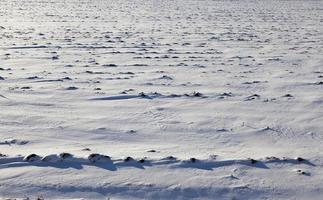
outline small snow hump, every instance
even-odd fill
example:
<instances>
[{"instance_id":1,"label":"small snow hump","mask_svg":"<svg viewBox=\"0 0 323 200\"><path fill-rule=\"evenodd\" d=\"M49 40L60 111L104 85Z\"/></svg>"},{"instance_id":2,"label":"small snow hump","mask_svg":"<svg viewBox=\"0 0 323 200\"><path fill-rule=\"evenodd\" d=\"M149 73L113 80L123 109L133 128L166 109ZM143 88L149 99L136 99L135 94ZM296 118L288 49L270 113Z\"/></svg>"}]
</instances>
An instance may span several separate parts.
<instances>
[{"instance_id":1,"label":"small snow hump","mask_svg":"<svg viewBox=\"0 0 323 200\"><path fill-rule=\"evenodd\" d=\"M148 152L153 153L158 152L156 150L152 149L147 151Z\"/></svg>"},{"instance_id":2,"label":"small snow hump","mask_svg":"<svg viewBox=\"0 0 323 200\"><path fill-rule=\"evenodd\" d=\"M282 160L280 158L273 156L269 156L265 157L266 160L271 161L277 161Z\"/></svg>"},{"instance_id":3,"label":"small snow hump","mask_svg":"<svg viewBox=\"0 0 323 200\"><path fill-rule=\"evenodd\" d=\"M295 169L297 170L293 170L299 175L303 175L310 176L310 173L302 170L303 169Z\"/></svg>"},{"instance_id":4,"label":"small snow hump","mask_svg":"<svg viewBox=\"0 0 323 200\"><path fill-rule=\"evenodd\" d=\"M73 155L72 154L63 152L64 153L60 153L59 156L60 158L64 160L64 159L68 159L73 157Z\"/></svg>"},{"instance_id":5,"label":"small snow hump","mask_svg":"<svg viewBox=\"0 0 323 200\"><path fill-rule=\"evenodd\" d=\"M59 58L59 56L57 55L53 56L50 58L53 60L58 60Z\"/></svg>"},{"instance_id":6,"label":"small snow hump","mask_svg":"<svg viewBox=\"0 0 323 200\"><path fill-rule=\"evenodd\" d=\"M141 92L137 95L140 97L145 98L149 96L143 92Z\"/></svg>"},{"instance_id":7,"label":"small snow hump","mask_svg":"<svg viewBox=\"0 0 323 200\"><path fill-rule=\"evenodd\" d=\"M163 159L164 160L177 160L177 158L173 156L168 156Z\"/></svg>"},{"instance_id":8,"label":"small snow hump","mask_svg":"<svg viewBox=\"0 0 323 200\"><path fill-rule=\"evenodd\" d=\"M202 93L194 91L192 94L192 96L197 97L202 97L204 95Z\"/></svg>"},{"instance_id":9,"label":"small snow hump","mask_svg":"<svg viewBox=\"0 0 323 200\"><path fill-rule=\"evenodd\" d=\"M78 88L79 87L71 86L69 87L67 87L66 90L77 90Z\"/></svg>"},{"instance_id":10,"label":"small snow hump","mask_svg":"<svg viewBox=\"0 0 323 200\"><path fill-rule=\"evenodd\" d=\"M29 141L24 140L12 139L11 140L7 140L3 142L0 142L0 144L15 145L24 145L28 143Z\"/></svg>"},{"instance_id":11,"label":"small snow hump","mask_svg":"<svg viewBox=\"0 0 323 200\"><path fill-rule=\"evenodd\" d=\"M290 94L286 94L281 97L293 98L292 97L294 96Z\"/></svg>"},{"instance_id":12,"label":"small snow hump","mask_svg":"<svg viewBox=\"0 0 323 200\"><path fill-rule=\"evenodd\" d=\"M256 164L258 161L254 159L250 158L247 159L252 163L250 164Z\"/></svg>"},{"instance_id":13,"label":"small snow hump","mask_svg":"<svg viewBox=\"0 0 323 200\"><path fill-rule=\"evenodd\" d=\"M37 161L41 159L41 157L36 154L31 154L25 157L24 158L23 160L28 162L32 162Z\"/></svg>"},{"instance_id":14,"label":"small snow hump","mask_svg":"<svg viewBox=\"0 0 323 200\"><path fill-rule=\"evenodd\" d=\"M125 158L124 157L124 162L127 162L135 160L131 157L129 156Z\"/></svg>"},{"instance_id":15,"label":"small snow hump","mask_svg":"<svg viewBox=\"0 0 323 200\"><path fill-rule=\"evenodd\" d=\"M53 154L49 154L51 155L47 155L43 157L42 157L41 161L48 162L58 162L62 161L62 159L59 155Z\"/></svg>"},{"instance_id":16,"label":"small snow hump","mask_svg":"<svg viewBox=\"0 0 323 200\"><path fill-rule=\"evenodd\" d=\"M305 161L305 159L301 157L296 157L295 160L299 161L297 162L301 162Z\"/></svg>"},{"instance_id":17,"label":"small snow hump","mask_svg":"<svg viewBox=\"0 0 323 200\"><path fill-rule=\"evenodd\" d=\"M3 157L7 157L7 155L5 154L0 153L0 158Z\"/></svg>"},{"instance_id":18,"label":"small snow hump","mask_svg":"<svg viewBox=\"0 0 323 200\"><path fill-rule=\"evenodd\" d=\"M111 161L111 160L110 156L98 154L96 153L92 153L94 154L90 154L88 157L88 160L93 163L98 162L102 162Z\"/></svg>"}]
</instances>

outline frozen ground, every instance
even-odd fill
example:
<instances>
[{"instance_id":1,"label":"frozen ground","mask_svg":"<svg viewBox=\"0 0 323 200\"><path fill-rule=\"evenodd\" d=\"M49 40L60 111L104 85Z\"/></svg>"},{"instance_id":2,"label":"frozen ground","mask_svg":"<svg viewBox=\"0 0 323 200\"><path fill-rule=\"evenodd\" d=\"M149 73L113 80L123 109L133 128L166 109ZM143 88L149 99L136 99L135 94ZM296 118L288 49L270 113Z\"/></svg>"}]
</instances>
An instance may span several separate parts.
<instances>
[{"instance_id":1,"label":"frozen ground","mask_svg":"<svg viewBox=\"0 0 323 200\"><path fill-rule=\"evenodd\" d=\"M79 198L90 199L263 199L323 199L323 1L299 0L272 1L262 0L220 1L196 0L35 0L0 0L0 154L0 198L18 198L43 196L47 199ZM112 158L97 155L87 158L92 152L107 155ZM35 155L23 158L32 154L46 157L42 160ZM129 155L136 160L124 160ZM55 155L63 152L72 154Z\"/></svg>"}]
</instances>

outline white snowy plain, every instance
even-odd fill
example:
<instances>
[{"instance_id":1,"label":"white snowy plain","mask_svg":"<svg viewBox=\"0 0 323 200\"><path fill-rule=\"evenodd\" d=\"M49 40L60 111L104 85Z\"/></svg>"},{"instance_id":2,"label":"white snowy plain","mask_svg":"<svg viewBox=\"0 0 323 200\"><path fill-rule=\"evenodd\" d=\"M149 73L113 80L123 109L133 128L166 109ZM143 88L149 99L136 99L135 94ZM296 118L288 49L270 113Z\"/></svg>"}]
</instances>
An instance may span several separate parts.
<instances>
[{"instance_id":1,"label":"white snowy plain","mask_svg":"<svg viewBox=\"0 0 323 200\"><path fill-rule=\"evenodd\" d=\"M291 199L323 199L323 1L309 0L242 0L236 1L212 0L0 0L0 198L22 199L26 198L63 199Z\"/></svg>"}]
</instances>

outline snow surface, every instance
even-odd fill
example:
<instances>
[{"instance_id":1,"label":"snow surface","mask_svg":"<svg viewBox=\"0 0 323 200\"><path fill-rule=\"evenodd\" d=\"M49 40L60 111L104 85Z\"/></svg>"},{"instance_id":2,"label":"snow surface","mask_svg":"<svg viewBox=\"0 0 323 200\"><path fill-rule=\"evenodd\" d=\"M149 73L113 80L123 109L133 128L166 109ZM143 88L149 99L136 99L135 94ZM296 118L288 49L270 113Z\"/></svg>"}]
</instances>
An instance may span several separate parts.
<instances>
[{"instance_id":1,"label":"snow surface","mask_svg":"<svg viewBox=\"0 0 323 200\"><path fill-rule=\"evenodd\" d=\"M309 199L323 199L323 0L242 0L236 1L214 0L103 0L0 0L0 11L0 198L89 199Z\"/></svg>"}]
</instances>

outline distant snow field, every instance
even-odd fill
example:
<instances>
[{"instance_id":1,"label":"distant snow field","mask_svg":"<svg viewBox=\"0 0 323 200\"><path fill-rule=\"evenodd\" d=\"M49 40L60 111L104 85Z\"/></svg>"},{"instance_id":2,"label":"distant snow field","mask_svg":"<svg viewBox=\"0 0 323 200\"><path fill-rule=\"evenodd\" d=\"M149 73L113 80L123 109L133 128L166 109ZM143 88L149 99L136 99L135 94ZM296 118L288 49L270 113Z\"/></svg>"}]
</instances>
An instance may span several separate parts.
<instances>
[{"instance_id":1,"label":"distant snow field","mask_svg":"<svg viewBox=\"0 0 323 200\"><path fill-rule=\"evenodd\" d=\"M263 199L277 200L282 199L323 199L323 1L316 0L97 0L0 0L0 199L207 199L226 199L230 200Z\"/></svg>"}]
</instances>

